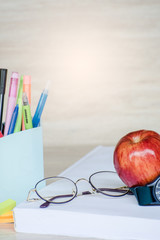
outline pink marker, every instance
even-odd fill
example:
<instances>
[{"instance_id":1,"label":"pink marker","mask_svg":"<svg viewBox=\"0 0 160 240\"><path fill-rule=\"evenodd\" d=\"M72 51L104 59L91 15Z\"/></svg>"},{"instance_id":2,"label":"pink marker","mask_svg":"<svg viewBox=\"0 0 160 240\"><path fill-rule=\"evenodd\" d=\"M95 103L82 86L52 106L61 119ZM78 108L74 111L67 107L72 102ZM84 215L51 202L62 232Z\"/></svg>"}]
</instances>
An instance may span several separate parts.
<instances>
[{"instance_id":1,"label":"pink marker","mask_svg":"<svg viewBox=\"0 0 160 240\"><path fill-rule=\"evenodd\" d=\"M7 108L5 124L4 135L5 137L8 133L8 131L11 119L16 103L16 99L18 84L18 80L19 76L17 72L12 72L10 84L9 94L8 99Z\"/></svg>"}]
</instances>

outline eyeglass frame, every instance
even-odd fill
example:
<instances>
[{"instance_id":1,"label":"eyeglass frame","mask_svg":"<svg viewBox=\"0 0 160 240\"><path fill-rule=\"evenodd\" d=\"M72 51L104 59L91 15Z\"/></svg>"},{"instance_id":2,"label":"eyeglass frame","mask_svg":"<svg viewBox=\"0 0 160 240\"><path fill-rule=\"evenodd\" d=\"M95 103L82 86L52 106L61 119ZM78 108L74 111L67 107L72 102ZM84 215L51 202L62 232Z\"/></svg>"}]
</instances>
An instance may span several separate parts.
<instances>
[{"instance_id":1,"label":"eyeglass frame","mask_svg":"<svg viewBox=\"0 0 160 240\"><path fill-rule=\"evenodd\" d=\"M75 182L71 179L66 177L60 176L56 176L48 177L44 178L37 182L34 188L30 190L28 194L27 201L31 201L41 200L45 201L44 203L39 206L42 208L48 207L48 206L50 203L55 204L62 204L67 203L71 201L78 196L78 190L77 183L82 180L84 180L88 182L91 186L92 188L92 192L88 191L85 191L80 194L81 195L87 195L91 194L100 193L106 196L113 197L121 197L127 195L125 194L133 195L133 194L130 189L126 186L124 186L116 188L103 188L103 191L96 188L91 181L92 176L99 173L109 172L110 173L117 173L113 171L99 171L90 175L90 176L88 180L84 178L80 178ZM61 202L53 202L43 198L38 192L37 189L37 185L43 181L50 179L53 179L51 178L57 179L55 178L65 179L70 181L74 184L75 188L76 191L74 193L72 198L68 200ZM120 195L112 195L104 193L105 190L113 192L122 192L124 193ZM38 196L40 199L33 198L32 200L30 198L29 200L31 192L35 192ZM64 197L69 195L61 195L59 196L55 196L51 198L53 201L53 198ZM126 192L123 192L124 190Z\"/></svg>"}]
</instances>

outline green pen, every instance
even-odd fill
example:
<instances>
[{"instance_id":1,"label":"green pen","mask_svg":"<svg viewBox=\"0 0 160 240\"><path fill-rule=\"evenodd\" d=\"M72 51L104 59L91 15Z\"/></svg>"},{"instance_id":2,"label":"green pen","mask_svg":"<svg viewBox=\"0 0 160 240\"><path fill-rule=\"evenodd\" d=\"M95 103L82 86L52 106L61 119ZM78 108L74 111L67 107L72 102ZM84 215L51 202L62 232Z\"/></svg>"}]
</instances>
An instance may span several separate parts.
<instances>
[{"instance_id":1,"label":"green pen","mask_svg":"<svg viewBox=\"0 0 160 240\"><path fill-rule=\"evenodd\" d=\"M14 133L17 132L21 131L22 123L22 101L23 85L23 76L21 76L20 80L18 93L16 105L17 103L19 108L18 115L16 123L14 130Z\"/></svg>"},{"instance_id":2,"label":"green pen","mask_svg":"<svg viewBox=\"0 0 160 240\"><path fill-rule=\"evenodd\" d=\"M32 119L30 108L30 104L29 106L27 95L26 92L23 92L22 98L23 100L23 115L25 128L26 130L29 129L33 128Z\"/></svg>"}]
</instances>

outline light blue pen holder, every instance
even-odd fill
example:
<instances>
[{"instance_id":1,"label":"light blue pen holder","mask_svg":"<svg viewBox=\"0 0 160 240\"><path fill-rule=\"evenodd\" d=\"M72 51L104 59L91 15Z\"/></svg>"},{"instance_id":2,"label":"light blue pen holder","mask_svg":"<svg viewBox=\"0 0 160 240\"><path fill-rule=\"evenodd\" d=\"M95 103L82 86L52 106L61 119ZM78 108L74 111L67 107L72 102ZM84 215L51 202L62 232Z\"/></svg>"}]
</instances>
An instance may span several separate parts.
<instances>
[{"instance_id":1,"label":"light blue pen holder","mask_svg":"<svg viewBox=\"0 0 160 240\"><path fill-rule=\"evenodd\" d=\"M43 153L43 144L42 131L42 127L39 127L27 130L16 133L0 138L0 202L4 201L10 198L14 200L18 203L22 202L22 201L26 200L29 190L35 186L36 182L44 178Z\"/></svg>"}]
</instances>

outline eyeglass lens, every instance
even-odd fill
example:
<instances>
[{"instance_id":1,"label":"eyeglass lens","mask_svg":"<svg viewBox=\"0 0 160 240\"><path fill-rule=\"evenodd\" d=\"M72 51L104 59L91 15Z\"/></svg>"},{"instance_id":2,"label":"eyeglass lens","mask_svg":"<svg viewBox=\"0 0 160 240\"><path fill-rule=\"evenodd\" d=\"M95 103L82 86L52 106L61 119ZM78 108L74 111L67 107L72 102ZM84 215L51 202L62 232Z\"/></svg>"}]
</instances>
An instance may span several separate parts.
<instances>
[{"instance_id":1,"label":"eyeglass lens","mask_svg":"<svg viewBox=\"0 0 160 240\"><path fill-rule=\"evenodd\" d=\"M103 171L95 173L90 176L89 180L92 186L99 192L106 195L111 196L121 196L125 195L128 191L128 188L124 187L123 188L124 184L119 177L116 172L108 171Z\"/></svg>"},{"instance_id":2,"label":"eyeglass lens","mask_svg":"<svg viewBox=\"0 0 160 240\"><path fill-rule=\"evenodd\" d=\"M71 179L60 177L50 177L52 178L47 178L37 183L36 188L37 193L39 196L41 198L46 201L56 203L64 203L72 200L75 196L77 192L77 188L75 183L70 180ZM45 184L45 189L44 187Z\"/></svg>"}]
</instances>

